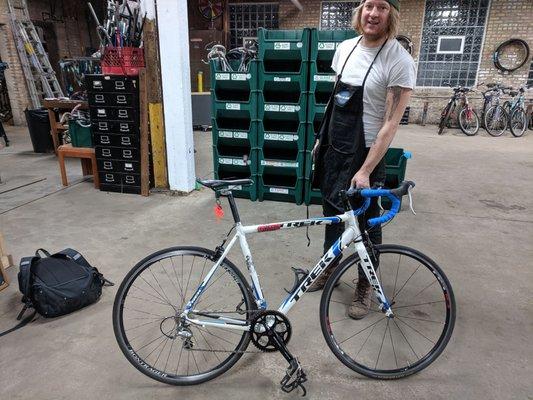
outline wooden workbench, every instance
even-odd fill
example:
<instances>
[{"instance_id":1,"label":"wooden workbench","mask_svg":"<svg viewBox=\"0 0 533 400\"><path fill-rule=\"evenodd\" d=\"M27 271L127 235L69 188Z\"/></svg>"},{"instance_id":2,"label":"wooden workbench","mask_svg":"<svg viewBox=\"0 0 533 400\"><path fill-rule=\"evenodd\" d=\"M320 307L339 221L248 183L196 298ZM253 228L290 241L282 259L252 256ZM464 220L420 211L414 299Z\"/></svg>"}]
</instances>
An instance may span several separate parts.
<instances>
[{"instance_id":1,"label":"wooden workbench","mask_svg":"<svg viewBox=\"0 0 533 400\"><path fill-rule=\"evenodd\" d=\"M65 126L59 123L60 119L62 113L71 111L75 107L81 104L80 109L88 109L88 105L86 101L65 99L48 98L43 100L43 107L47 109L49 117L51 129L51 134L54 147L54 151L57 155L57 149L60 144L59 137L58 135L68 129L68 126Z\"/></svg>"}]
</instances>

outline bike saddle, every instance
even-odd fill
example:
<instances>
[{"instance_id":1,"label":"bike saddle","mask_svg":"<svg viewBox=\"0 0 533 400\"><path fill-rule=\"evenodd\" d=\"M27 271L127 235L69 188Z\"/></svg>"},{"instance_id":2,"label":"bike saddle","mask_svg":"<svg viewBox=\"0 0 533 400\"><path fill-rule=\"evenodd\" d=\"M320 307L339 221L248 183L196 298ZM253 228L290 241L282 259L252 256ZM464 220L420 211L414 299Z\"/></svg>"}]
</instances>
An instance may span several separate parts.
<instances>
[{"instance_id":1,"label":"bike saddle","mask_svg":"<svg viewBox=\"0 0 533 400\"><path fill-rule=\"evenodd\" d=\"M245 179L223 180L205 180L197 179L197 182L202 185L211 189L215 190L230 186L234 186L239 185L246 186L251 185L255 182L250 179Z\"/></svg>"}]
</instances>

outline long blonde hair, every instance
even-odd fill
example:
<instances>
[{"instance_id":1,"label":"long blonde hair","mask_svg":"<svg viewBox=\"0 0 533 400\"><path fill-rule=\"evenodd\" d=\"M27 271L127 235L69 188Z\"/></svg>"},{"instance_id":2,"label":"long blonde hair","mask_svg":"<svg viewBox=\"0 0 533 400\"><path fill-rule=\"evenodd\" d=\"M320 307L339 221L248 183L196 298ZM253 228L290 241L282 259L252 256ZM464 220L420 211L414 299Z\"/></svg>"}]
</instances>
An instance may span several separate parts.
<instances>
[{"instance_id":1,"label":"long blonde hair","mask_svg":"<svg viewBox=\"0 0 533 400\"><path fill-rule=\"evenodd\" d=\"M390 9L387 34L389 38L395 38L399 34L400 26L400 16L399 12L395 7L391 6ZM365 0L363 0L360 5L356 7L353 11L352 20L352 26L357 32L362 34L363 30L361 19L362 19L362 12Z\"/></svg>"}]
</instances>

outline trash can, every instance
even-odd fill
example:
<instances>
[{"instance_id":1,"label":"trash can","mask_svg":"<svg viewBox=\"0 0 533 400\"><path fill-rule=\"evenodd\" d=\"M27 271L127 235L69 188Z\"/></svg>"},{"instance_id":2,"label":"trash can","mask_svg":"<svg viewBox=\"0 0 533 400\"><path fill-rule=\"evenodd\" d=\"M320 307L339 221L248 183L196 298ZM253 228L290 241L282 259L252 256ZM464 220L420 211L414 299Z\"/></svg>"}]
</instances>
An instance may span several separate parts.
<instances>
[{"instance_id":1,"label":"trash can","mask_svg":"<svg viewBox=\"0 0 533 400\"><path fill-rule=\"evenodd\" d=\"M25 115L30 136L34 152L39 153L43 153L52 152L54 149L52 138L50 132L51 128L47 109L41 108L42 109L25 110Z\"/></svg>"}]
</instances>

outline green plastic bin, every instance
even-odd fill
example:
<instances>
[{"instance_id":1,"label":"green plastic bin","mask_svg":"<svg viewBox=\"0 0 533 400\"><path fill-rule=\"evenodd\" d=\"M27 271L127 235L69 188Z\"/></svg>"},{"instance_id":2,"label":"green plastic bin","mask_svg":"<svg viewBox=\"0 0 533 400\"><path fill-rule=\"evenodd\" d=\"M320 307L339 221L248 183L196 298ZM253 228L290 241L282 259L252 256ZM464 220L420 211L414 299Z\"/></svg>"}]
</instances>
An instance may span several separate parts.
<instances>
[{"instance_id":1,"label":"green plastic bin","mask_svg":"<svg viewBox=\"0 0 533 400\"><path fill-rule=\"evenodd\" d=\"M214 60L210 61L211 88L213 99L217 101L236 102L248 102L253 94L257 92L257 88L258 60L251 61L247 72L226 72L221 69L219 63Z\"/></svg>"},{"instance_id":2,"label":"green plastic bin","mask_svg":"<svg viewBox=\"0 0 533 400\"><path fill-rule=\"evenodd\" d=\"M306 28L299 30L267 30L261 27L258 31L259 58L263 63L265 72L288 73L296 74L302 70L302 63L309 60L309 51L310 29Z\"/></svg>"},{"instance_id":3,"label":"green plastic bin","mask_svg":"<svg viewBox=\"0 0 533 400\"><path fill-rule=\"evenodd\" d=\"M253 201L257 200L257 150L254 150L247 146L229 146L220 144L217 146L213 145L213 158L215 179L252 179L255 184L233 189L232 191L235 197L249 199ZM247 157L246 161L243 156Z\"/></svg>"},{"instance_id":4,"label":"green plastic bin","mask_svg":"<svg viewBox=\"0 0 533 400\"><path fill-rule=\"evenodd\" d=\"M91 128L91 124L89 123L86 125L78 119L69 119L69 134L71 139L71 143L73 147L93 147L93 144Z\"/></svg>"}]
</instances>

